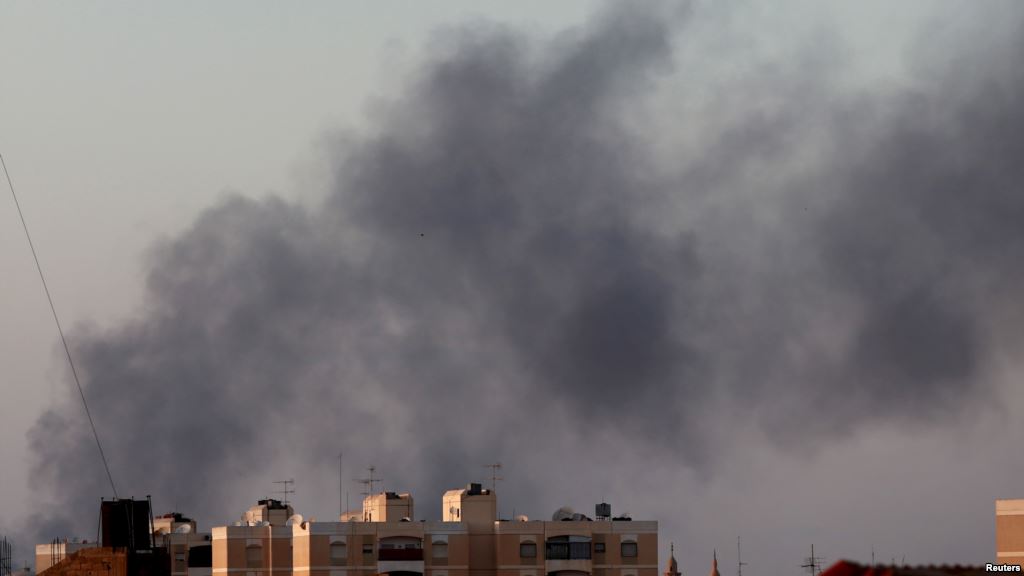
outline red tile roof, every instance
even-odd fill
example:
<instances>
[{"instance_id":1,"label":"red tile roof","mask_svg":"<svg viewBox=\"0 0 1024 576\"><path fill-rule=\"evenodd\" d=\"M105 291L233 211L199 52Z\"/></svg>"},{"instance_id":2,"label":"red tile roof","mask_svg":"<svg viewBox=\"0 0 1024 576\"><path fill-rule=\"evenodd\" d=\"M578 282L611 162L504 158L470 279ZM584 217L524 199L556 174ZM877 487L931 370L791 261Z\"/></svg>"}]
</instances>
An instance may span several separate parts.
<instances>
[{"instance_id":1,"label":"red tile roof","mask_svg":"<svg viewBox=\"0 0 1024 576\"><path fill-rule=\"evenodd\" d=\"M872 566L859 564L845 560L841 560L823 572L820 576L980 576L986 573L984 566L941 565L915 566L878 565Z\"/></svg>"}]
</instances>

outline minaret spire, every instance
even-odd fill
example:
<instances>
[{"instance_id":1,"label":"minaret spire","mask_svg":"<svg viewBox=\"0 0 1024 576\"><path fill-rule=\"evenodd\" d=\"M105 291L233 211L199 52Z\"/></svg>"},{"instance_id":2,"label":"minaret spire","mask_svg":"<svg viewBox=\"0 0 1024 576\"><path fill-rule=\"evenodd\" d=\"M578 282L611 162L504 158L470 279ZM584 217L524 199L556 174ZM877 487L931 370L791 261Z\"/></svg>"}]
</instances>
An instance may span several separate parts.
<instances>
[{"instance_id":1,"label":"minaret spire","mask_svg":"<svg viewBox=\"0 0 1024 576\"><path fill-rule=\"evenodd\" d=\"M676 560L674 556L674 542L670 544L670 557L665 571L663 576L682 576L678 569L678 565Z\"/></svg>"}]
</instances>

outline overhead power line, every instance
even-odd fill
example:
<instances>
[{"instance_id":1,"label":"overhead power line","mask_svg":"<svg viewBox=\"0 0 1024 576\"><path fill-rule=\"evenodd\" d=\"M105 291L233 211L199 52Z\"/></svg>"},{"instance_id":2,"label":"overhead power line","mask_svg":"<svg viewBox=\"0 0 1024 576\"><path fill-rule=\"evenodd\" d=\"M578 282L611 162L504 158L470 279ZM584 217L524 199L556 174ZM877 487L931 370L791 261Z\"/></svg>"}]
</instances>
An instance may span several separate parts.
<instances>
[{"instance_id":1,"label":"overhead power line","mask_svg":"<svg viewBox=\"0 0 1024 576\"><path fill-rule=\"evenodd\" d=\"M114 496L117 499L117 492L105 454L90 411L84 393L78 374L51 295L32 239L5 162L0 153L0 162L2 166L20 219L50 308L75 382L104 468Z\"/></svg>"}]
</instances>

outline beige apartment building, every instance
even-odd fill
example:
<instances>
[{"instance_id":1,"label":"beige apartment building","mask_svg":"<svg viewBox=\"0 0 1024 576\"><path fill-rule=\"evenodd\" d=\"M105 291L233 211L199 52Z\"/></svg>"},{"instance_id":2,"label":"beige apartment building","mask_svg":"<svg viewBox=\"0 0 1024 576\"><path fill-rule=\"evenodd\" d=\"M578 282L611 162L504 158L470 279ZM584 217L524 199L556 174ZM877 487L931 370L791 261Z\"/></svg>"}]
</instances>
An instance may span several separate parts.
<instances>
[{"instance_id":1,"label":"beige apartment building","mask_svg":"<svg viewBox=\"0 0 1024 576\"><path fill-rule=\"evenodd\" d=\"M238 573L247 575L266 574L289 575L292 571L292 528L288 525L294 514L292 507L272 499L260 500L242 516L242 520L230 526L214 527L212 531L212 574Z\"/></svg>"},{"instance_id":2,"label":"beige apartment building","mask_svg":"<svg viewBox=\"0 0 1024 576\"><path fill-rule=\"evenodd\" d=\"M379 574L394 576L656 576L658 572L658 522L602 518L594 521L582 515L560 511L552 521L536 521L520 516L511 521L498 520L495 493L474 484L443 494L441 522L415 521L413 496L386 492L366 497L362 511L344 513L340 522L304 521L289 509L274 519L287 518L283 526L269 520L213 529L213 573L275 574L301 576L371 576ZM271 506L284 506L274 500Z\"/></svg>"},{"instance_id":3,"label":"beige apartment building","mask_svg":"<svg viewBox=\"0 0 1024 576\"><path fill-rule=\"evenodd\" d=\"M56 540L46 544L37 544L35 547L35 567L37 573L41 572L57 564L70 555L82 550L96 548L100 546L97 542L79 541Z\"/></svg>"},{"instance_id":4,"label":"beige apartment building","mask_svg":"<svg viewBox=\"0 0 1024 576\"><path fill-rule=\"evenodd\" d=\"M178 513L169 513L152 518L153 536L152 545L158 549L166 549L169 560L168 575L173 576L211 576L211 534L197 533L195 521ZM116 574L118 570L127 570L127 564L118 568L114 567L120 562L126 562L124 550L116 551L102 548L98 542L75 541L60 541L36 546L36 574L43 573L67 559L71 561L78 557L77 564L64 567L64 573L79 574L99 569L107 573Z\"/></svg>"},{"instance_id":5,"label":"beige apartment building","mask_svg":"<svg viewBox=\"0 0 1024 576\"><path fill-rule=\"evenodd\" d=\"M170 576L209 576L211 572L211 533L197 533L195 521L178 513L169 513L153 518L154 546L166 548L170 559Z\"/></svg>"},{"instance_id":6,"label":"beige apartment building","mask_svg":"<svg viewBox=\"0 0 1024 576\"><path fill-rule=\"evenodd\" d=\"M995 501L996 523L996 562L1002 564L1024 564L1024 499L1004 499Z\"/></svg>"}]
</instances>

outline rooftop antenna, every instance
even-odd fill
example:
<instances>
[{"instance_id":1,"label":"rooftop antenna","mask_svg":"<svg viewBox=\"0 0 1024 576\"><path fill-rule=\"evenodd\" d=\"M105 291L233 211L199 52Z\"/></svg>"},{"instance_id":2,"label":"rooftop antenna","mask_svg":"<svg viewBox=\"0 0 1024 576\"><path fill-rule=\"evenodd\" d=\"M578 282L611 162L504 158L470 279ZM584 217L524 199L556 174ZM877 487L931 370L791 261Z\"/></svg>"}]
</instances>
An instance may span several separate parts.
<instances>
[{"instance_id":1,"label":"rooftop antenna","mask_svg":"<svg viewBox=\"0 0 1024 576\"><path fill-rule=\"evenodd\" d=\"M498 476L499 473L502 468L502 464L499 462L491 464L487 464L482 467L487 468L491 468L491 488L492 492L496 492L496 485L497 481L505 480L502 477Z\"/></svg>"},{"instance_id":2,"label":"rooftop antenna","mask_svg":"<svg viewBox=\"0 0 1024 576\"><path fill-rule=\"evenodd\" d=\"M347 510L344 495L343 468L343 452L339 452L338 456L339 464L339 519Z\"/></svg>"},{"instance_id":3,"label":"rooftop antenna","mask_svg":"<svg viewBox=\"0 0 1024 576\"><path fill-rule=\"evenodd\" d=\"M747 565L747 562L742 562L741 557L740 540L740 536L737 536L737 576L742 576L742 566Z\"/></svg>"},{"instance_id":4,"label":"rooftop antenna","mask_svg":"<svg viewBox=\"0 0 1024 576\"><path fill-rule=\"evenodd\" d=\"M873 543L871 546L871 565L874 566L875 566L875 554L873 546Z\"/></svg>"},{"instance_id":5,"label":"rooftop antenna","mask_svg":"<svg viewBox=\"0 0 1024 576\"><path fill-rule=\"evenodd\" d=\"M357 479L358 482L366 486L365 490L361 493L365 496L368 496L374 494L374 484L384 481L383 479L375 478L374 475L376 471L376 467L371 465L367 469L369 473L368 478Z\"/></svg>"},{"instance_id":6,"label":"rooftop antenna","mask_svg":"<svg viewBox=\"0 0 1024 576\"><path fill-rule=\"evenodd\" d=\"M283 484L283 489L274 491L277 494L282 494L283 496L282 503L287 506L288 504L288 498L290 494L294 494L295 490L291 487L294 483L294 479L287 479L289 480L273 481L274 484Z\"/></svg>"},{"instance_id":7,"label":"rooftop antenna","mask_svg":"<svg viewBox=\"0 0 1024 576\"><path fill-rule=\"evenodd\" d=\"M822 559L815 555L813 543L811 546L811 556L805 559L805 564L802 564L801 567L807 569L810 575L811 576L818 576L821 572L821 568L820 563Z\"/></svg>"},{"instance_id":8,"label":"rooftop antenna","mask_svg":"<svg viewBox=\"0 0 1024 576\"><path fill-rule=\"evenodd\" d=\"M4 538L0 539L0 576L10 576L12 569L12 547L5 536Z\"/></svg>"}]
</instances>

